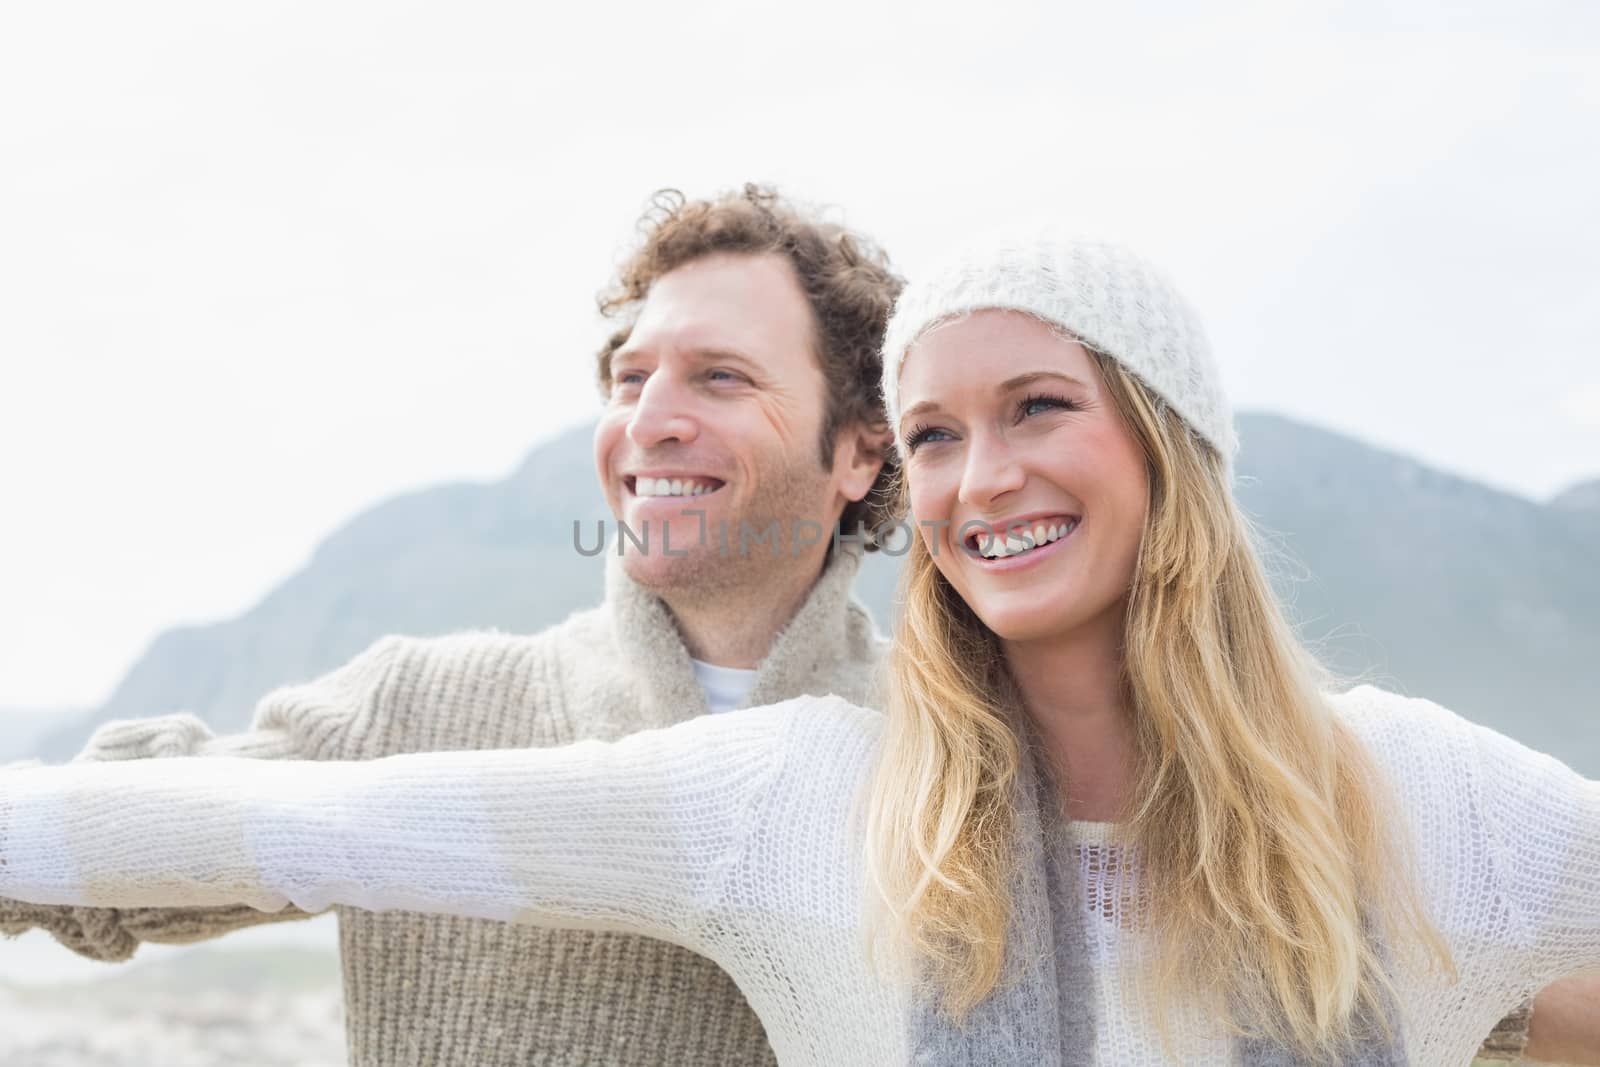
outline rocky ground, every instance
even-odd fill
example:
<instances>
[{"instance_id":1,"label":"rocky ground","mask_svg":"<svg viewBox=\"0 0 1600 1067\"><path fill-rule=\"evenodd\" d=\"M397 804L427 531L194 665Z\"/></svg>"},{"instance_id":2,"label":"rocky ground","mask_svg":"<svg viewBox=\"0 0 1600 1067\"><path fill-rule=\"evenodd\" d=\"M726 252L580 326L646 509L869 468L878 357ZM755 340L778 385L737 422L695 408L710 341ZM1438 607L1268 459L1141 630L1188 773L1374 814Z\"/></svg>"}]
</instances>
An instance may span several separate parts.
<instances>
[{"instance_id":1,"label":"rocky ground","mask_svg":"<svg viewBox=\"0 0 1600 1067\"><path fill-rule=\"evenodd\" d=\"M196 952L160 966L96 981L37 986L0 984L0 1064L12 1067L341 1067L345 1062L342 1000L332 954L284 949L274 953Z\"/></svg>"}]
</instances>

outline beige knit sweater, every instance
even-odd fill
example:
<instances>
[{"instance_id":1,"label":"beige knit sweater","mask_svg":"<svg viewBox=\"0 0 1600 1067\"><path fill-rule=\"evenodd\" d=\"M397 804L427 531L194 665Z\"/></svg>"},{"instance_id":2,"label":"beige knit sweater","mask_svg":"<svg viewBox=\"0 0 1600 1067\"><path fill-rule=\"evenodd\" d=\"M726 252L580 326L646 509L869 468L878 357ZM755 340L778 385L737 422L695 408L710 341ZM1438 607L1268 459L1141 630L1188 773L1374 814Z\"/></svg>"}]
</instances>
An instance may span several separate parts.
<instances>
[{"instance_id":1,"label":"beige knit sweater","mask_svg":"<svg viewBox=\"0 0 1600 1067\"><path fill-rule=\"evenodd\" d=\"M774 1063L761 1025L725 972L701 957L665 942L624 935L552 930L487 921L339 908L350 1058L359 1067L471 1065L477 1067L584 1064L706 1065ZM224 754L307 759L365 759L406 752L548 746L586 738L613 739L707 710L687 652L667 610L613 566L607 574L607 603L533 637L480 633L430 640L386 639L315 685L280 690L261 702L250 734L215 739L195 717L179 716L107 725L91 743L91 758ZM856 703L874 704L876 670L884 647L866 611L848 595L860 556L837 552L809 597L761 665L747 705L766 705L798 695L836 693ZM142 942L188 942L305 913L264 913L247 907L125 910L34 906L0 900L0 933L40 926L83 955L123 960Z\"/></svg>"}]
</instances>

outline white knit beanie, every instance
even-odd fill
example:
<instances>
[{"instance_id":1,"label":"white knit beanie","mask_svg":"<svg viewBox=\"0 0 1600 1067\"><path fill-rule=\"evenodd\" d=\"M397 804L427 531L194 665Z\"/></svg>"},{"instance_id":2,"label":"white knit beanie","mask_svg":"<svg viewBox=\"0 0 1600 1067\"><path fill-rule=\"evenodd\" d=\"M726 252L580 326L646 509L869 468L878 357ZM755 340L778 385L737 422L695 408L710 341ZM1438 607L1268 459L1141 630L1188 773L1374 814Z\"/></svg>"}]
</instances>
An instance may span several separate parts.
<instances>
[{"instance_id":1,"label":"white knit beanie","mask_svg":"<svg viewBox=\"0 0 1600 1067\"><path fill-rule=\"evenodd\" d=\"M1230 407L1222 391L1217 368L1197 315L1162 273L1126 249L1114 245L1037 233L1027 237L991 237L973 244L903 290L887 327L884 349L882 391L891 426L899 424L898 378L909 347L932 326L980 309L1007 309L1025 312L1059 328L1093 350L1115 359L1186 419L1189 426L1221 454L1230 472L1237 445Z\"/></svg>"}]
</instances>

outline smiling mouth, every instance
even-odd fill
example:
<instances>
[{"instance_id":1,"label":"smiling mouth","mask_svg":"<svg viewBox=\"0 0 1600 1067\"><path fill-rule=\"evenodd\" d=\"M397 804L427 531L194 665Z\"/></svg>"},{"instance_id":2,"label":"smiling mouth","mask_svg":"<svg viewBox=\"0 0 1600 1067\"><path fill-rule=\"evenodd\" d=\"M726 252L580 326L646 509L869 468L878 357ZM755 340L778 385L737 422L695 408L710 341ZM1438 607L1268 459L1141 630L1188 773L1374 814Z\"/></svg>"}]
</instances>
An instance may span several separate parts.
<instances>
[{"instance_id":1,"label":"smiling mouth","mask_svg":"<svg viewBox=\"0 0 1600 1067\"><path fill-rule=\"evenodd\" d=\"M969 556L988 561L1004 559L1026 554L1062 539L1076 529L1080 521L1077 517L1064 515L1028 524L1015 524L975 529L966 536L964 543Z\"/></svg>"},{"instance_id":2,"label":"smiling mouth","mask_svg":"<svg viewBox=\"0 0 1600 1067\"><path fill-rule=\"evenodd\" d=\"M625 476L623 480L628 492L639 498L692 498L714 492L726 484L718 479L695 476L674 478L642 476Z\"/></svg>"}]
</instances>

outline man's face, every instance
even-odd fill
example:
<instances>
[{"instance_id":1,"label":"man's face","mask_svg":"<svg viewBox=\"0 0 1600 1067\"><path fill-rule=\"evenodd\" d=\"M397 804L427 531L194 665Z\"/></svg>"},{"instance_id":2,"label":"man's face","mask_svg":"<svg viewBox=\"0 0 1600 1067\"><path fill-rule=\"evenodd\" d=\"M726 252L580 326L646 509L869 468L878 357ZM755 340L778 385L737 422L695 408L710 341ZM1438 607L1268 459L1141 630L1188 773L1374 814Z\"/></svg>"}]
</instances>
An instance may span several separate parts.
<instances>
[{"instance_id":1,"label":"man's face","mask_svg":"<svg viewBox=\"0 0 1600 1067\"><path fill-rule=\"evenodd\" d=\"M713 593L767 579L778 570L819 566L844 503L866 491L841 447L830 467L821 462L818 444L825 413L825 382L815 354L812 312L789 263L778 255L716 254L689 262L655 281L627 342L612 358L610 395L594 439L598 471L612 512L647 548L624 539L624 564L631 577L658 592L689 591ZM756 541L775 522L776 539Z\"/></svg>"}]
</instances>

